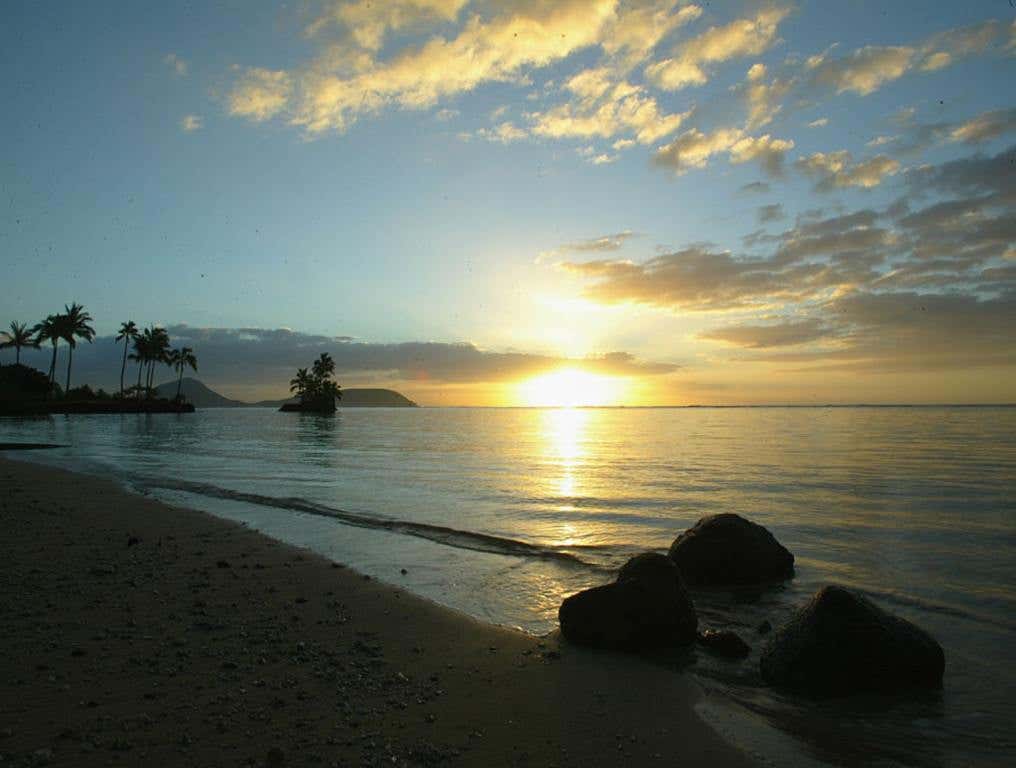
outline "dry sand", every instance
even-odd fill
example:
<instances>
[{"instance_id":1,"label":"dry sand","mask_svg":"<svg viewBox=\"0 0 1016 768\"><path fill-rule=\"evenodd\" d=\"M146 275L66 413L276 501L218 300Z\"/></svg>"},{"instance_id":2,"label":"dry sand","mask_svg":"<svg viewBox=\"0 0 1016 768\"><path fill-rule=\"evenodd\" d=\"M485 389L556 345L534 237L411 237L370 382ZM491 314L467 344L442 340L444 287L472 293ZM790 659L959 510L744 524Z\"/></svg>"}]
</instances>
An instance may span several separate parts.
<instances>
[{"instance_id":1,"label":"dry sand","mask_svg":"<svg viewBox=\"0 0 1016 768\"><path fill-rule=\"evenodd\" d=\"M110 481L0 458L0 765L146 765L153 766L342 765L611 766L616 765L747 766L751 760L719 738L692 710L701 692L688 676L631 657L589 651L481 623L236 524L127 493Z\"/></svg>"}]
</instances>

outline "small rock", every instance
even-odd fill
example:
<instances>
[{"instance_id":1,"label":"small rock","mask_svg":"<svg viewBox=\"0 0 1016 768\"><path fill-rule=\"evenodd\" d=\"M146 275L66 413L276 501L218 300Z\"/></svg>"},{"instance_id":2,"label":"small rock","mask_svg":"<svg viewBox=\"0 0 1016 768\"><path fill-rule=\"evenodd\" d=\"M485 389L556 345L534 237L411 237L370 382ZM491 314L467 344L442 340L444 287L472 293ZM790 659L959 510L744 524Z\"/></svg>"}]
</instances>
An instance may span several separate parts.
<instances>
[{"instance_id":1,"label":"small rock","mask_svg":"<svg viewBox=\"0 0 1016 768\"><path fill-rule=\"evenodd\" d=\"M772 630L772 625L769 620L764 620L759 624L757 625L756 630L758 634L762 635L766 634Z\"/></svg>"},{"instance_id":2,"label":"small rock","mask_svg":"<svg viewBox=\"0 0 1016 768\"><path fill-rule=\"evenodd\" d=\"M750 654L751 648L742 638L732 631L726 631L704 630L697 635L697 642L713 654L728 658L745 658Z\"/></svg>"},{"instance_id":3,"label":"small rock","mask_svg":"<svg viewBox=\"0 0 1016 768\"><path fill-rule=\"evenodd\" d=\"M400 571L402 575L406 575L408 574L408 570L406 568L402 568Z\"/></svg>"}]
</instances>

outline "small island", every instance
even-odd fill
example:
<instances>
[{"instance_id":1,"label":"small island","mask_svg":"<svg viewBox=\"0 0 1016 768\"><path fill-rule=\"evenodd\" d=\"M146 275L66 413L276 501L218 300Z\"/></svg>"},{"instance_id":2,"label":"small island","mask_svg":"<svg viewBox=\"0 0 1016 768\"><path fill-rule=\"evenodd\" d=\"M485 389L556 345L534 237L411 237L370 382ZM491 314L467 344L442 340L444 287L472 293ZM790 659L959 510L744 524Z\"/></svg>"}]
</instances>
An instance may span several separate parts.
<instances>
[{"instance_id":1,"label":"small island","mask_svg":"<svg viewBox=\"0 0 1016 768\"><path fill-rule=\"evenodd\" d=\"M290 389L298 398L298 402L282 404L279 411L324 414L334 414L336 410L336 401L342 398L342 392L339 385L333 378L335 367L334 361L329 354L323 352L313 364L310 372L305 368L298 369L297 374L290 382Z\"/></svg>"}]
</instances>

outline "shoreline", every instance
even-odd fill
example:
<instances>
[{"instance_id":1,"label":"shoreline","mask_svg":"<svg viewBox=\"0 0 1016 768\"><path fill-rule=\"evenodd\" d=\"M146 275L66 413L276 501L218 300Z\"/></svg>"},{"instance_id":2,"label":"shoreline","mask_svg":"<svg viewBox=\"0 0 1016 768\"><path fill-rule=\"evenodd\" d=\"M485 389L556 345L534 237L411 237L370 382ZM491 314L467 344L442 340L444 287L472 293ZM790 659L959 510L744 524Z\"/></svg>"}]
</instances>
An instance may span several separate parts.
<instances>
[{"instance_id":1,"label":"shoreline","mask_svg":"<svg viewBox=\"0 0 1016 768\"><path fill-rule=\"evenodd\" d=\"M144 759L163 765L708 765L714 768L755 764L699 717L694 708L706 694L690 676L637 658L588 650L483 623L232 522L195 510L171 506L123 490L112 481L0 457L0 499L3 656L0 660L0 752L5 764L128 765Z\"/></svg>"}]
</instances>

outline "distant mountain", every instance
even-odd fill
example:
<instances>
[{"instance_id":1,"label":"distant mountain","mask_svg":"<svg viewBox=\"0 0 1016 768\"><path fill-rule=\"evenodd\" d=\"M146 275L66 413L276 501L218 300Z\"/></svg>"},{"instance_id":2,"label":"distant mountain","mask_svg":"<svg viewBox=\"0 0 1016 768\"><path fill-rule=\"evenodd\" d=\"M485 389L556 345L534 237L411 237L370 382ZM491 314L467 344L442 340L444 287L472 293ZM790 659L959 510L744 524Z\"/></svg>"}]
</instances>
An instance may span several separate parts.
<instances>
[{"instance_id":1,"label":"distant mountain","mask_svg":"<svg viewBox=\"0 0 1016 768\"><path fill-rule=\"evenodd\" d=\"M209 388L197 379L187 377L182 380L181 393L197 408L228 407L280 407L283 403L296 401L293 397L285 400L269 400L250 403L227 398ZM339 407L417 407L416 403L394 390L378 388L343 388ZM177 384L175 380L156 386L156 392L159 397L173 398L176 394Z\"/></svg>"},{"instance_id":2,"label":"distant mountain","mask_svg":"<svg viewBox=\"0 0 1016 768\"><path fill-rule=\"evenodd\" d=\"M242 407L248 404L227 398L209 388L197 379L188 377L182 380L181 392L184 397L197 408L226 407ZM177 381L172 381L156 386L156 393L158 397L175 398L177 390Z\"/></svg>"}]
</instances>

